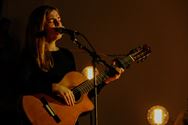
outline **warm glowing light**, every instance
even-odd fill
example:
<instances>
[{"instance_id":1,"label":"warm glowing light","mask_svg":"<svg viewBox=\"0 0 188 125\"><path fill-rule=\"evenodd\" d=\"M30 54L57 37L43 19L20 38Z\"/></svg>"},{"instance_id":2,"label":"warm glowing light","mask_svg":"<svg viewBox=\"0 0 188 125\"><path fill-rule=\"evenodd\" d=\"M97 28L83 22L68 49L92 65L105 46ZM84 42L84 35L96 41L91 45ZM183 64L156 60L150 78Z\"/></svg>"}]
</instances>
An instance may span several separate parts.
<instances>
[{"instance_id":1,"label":"warm glowing light","mask_svg":"<svg viewBox=\"0 0 188 125\"><path fill-rule=\"evenodd\" d=\"M157 105L152 107L148 110L147 117L147 119L149 123L149 124L154 125L163 125L167 124L169 117L168 111L162 106Z\"/></svg>"},{"instance_id":2,"label":"warm glowing light","mask_svg":"<svg viewBox=\"0 0 188 125\"><path fill-rule=\"evenodd\" d=\"M83 74L89 79L93 79L94 75L94 74L93 70L94 72L93 66L88 66L83 69Z\"/></svg>"},{"instance_id":3,"label":"warm glowing light","mask_svg":"<svg viewBox=\"0 0 188 125\"><path fill-rule=\"evenodd\" d=\"M154 109L154 122L157 124L162 124L162 117L163 113L162 115L162 110L160 109Z\"/></svg>"}]
</instances>

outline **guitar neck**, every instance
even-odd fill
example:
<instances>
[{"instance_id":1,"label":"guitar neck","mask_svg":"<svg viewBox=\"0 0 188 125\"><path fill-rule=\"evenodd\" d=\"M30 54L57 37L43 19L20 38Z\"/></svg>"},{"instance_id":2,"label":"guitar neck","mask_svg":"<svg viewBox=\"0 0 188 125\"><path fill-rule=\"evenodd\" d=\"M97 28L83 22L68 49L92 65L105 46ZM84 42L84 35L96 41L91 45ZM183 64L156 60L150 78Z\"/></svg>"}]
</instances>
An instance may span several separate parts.
<instances>
[{"instance_id":1,"label":"guitar neck","mask_svg":"<svg viewBox=\"0 0 188 125\"><path fill-rule=\"evenodd\" d=\"M92 90L95 86L96 85L97 86L101 84L102 84L103 81L114 73L113 71L114 69L113 65L112 67L111 65L112 69L109 68L109 69L102 72L102 73L95 77L95 85L94 84L94 79L84 81L83 83L76 87L72 90L75 96L77 93L82 94L87 93ZM131 56L128 56L124 57L115 61L117 62L116 66L121 67L125 69L129 67L130 63L134 61Z\"/></svg>"},{"instance_id":2,"label":"guitar neck","mask_svg":"<svg viewBox=\"0 0 188 125\"><path fill-rule=\"evenodd\" d=\"M96 76L95 79L93 79L84 81L83 83L76 87L72 90L75 96L77 93L82 94L87 93L91 91L95 86L94 85L94 80L96 81L95 82L96 86L100 85L104 79L108 78L107 71L103 71L100 75Z\"/></svg>"}]
</instances>

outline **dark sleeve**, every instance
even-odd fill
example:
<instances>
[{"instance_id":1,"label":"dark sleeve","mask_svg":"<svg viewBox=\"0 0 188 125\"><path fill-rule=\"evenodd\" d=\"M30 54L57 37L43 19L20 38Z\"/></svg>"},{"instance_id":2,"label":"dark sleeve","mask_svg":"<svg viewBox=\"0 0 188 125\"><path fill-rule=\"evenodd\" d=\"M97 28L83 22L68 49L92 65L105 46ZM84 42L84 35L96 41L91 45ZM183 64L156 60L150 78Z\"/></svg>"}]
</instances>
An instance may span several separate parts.
<instances>
[{"instance_id":1,"label":"dark sleeve","mask_svg":"<svg viewBox=\"0 0 188 125\"><path fill-rule=\"evenodd\" d=\"M32 94L40 92L45 92L43 93L51 92L51 85L50 81L48 81L44 79L43 80L40 74L39 75L40 71L38 69L38 72L36 66L35 61L34 61L30 59L25 56L23 56L20 63L19 68L19 72L18 70L19 76L18 74L19 86L19 90L20 94L24 94L22 95L28 94Z\"/></svg>"},{"instance_id":2,"label":"dark sleeve","mask_svg":"<svg viewBox=\"0 0 188 125\"><path fill-rule=\"evenodd\" d=\"M42 93L40 92L45 93L51 93L52 91L52 85L50 81L39 79L41 78L34 77L32 71L29 70L27 71L24 73L23 73L22 77L23 75L22 82L22 90L23 94L29 94Z\"/></svg>"}]
</instances>

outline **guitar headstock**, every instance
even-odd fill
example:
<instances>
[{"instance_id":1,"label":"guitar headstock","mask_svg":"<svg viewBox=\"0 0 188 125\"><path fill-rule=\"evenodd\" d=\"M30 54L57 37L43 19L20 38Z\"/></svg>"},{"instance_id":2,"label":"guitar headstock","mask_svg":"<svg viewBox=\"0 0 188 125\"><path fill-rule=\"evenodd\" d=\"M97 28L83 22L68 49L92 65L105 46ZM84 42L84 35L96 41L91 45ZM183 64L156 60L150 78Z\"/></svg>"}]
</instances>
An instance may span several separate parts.
<instances>
[{"instance_id":1,"label":"guitar headstock","mask_svg":"<svg viewBox=\"0 0 188 125\"><path fill-rule=\"evenodd\" d=\"M151 50L149 46L145 44L141 46L138 46L138 47L131 50L128 52L130 53L126 54L128 55L121 58L117 58L113 60L115 61L117 66L125 69L129 67L129 65L133 62L138 62L136 63L142 62L151 54Z\"/></svg>"},{"instance_id":2,"label":"guitar headstock","mask_svg":"<svg viewBox=\"0 0 188 125\"><path fill-rule=\"evenodd\" d=\"M138 62L136 63L143 62L151 53L151 49L148 45L144 44L145 45L139 46L138 47L131 50L128 54L128 56L130 56L132 60L133 61Z\"/></svg>"}]
</instances>

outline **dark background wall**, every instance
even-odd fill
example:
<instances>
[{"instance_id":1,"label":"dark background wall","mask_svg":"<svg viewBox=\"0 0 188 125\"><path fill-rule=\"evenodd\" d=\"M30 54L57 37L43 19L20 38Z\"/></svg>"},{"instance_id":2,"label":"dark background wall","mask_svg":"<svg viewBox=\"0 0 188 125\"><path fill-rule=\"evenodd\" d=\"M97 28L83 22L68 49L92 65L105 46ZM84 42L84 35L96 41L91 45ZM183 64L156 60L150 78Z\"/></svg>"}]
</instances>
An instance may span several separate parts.
<instances>
[{"instance_id":1,"label":"dark background wall","mask_svg":"<svg viewBox=\"0 0 188 125\"><path fill-rule=\"evenodd\" d=\"M170 116L169 125L173 123L179 112L185 109L188 104L187 100L188 94L188 65L187 53L188 47L188 7L187 9L188 1L186 0L131 0L133 1L125 0L99 0L91 1L83 0L79 1L71 0L67 1L63 0L50 1L52 0L34 0L30 1L14 0L4 0L2 7L2 16L9 18L12 22L11 29L11 33L22 42L24 38L24 32L27 18L32 10L39 5L44 4L50 4L59 8L63 13L63 19L64 25L73 29L77 29L85 35L100 54L126 54L131 49L145 43L151 46L152 52L150 56L145 62L138 64L134 64L124 73L120 79L107 86L100 94L98 103L99 125L144 125L148 124L146 118L147 110L154 105L162 105L168 109ZM81 70L90 60L87 54L81 51L74 51L75 47L71 45L71 43L64 41L67 46L71 48L75 54L76 60L78 65L78 69ZM89 125L89 117L88 115L81 118L82 125Z\"/></svg>"}]
</instances>

